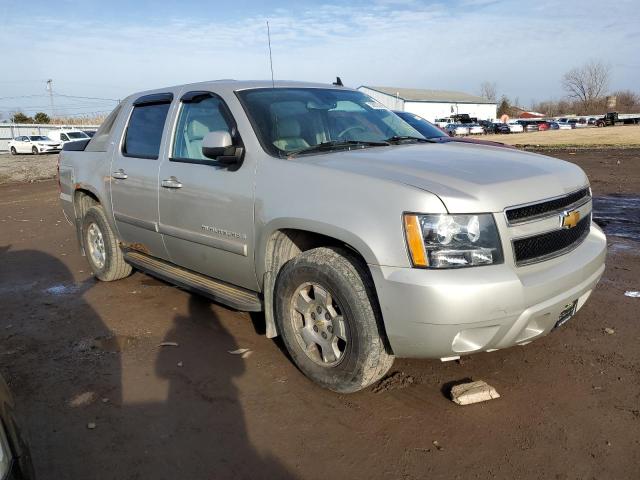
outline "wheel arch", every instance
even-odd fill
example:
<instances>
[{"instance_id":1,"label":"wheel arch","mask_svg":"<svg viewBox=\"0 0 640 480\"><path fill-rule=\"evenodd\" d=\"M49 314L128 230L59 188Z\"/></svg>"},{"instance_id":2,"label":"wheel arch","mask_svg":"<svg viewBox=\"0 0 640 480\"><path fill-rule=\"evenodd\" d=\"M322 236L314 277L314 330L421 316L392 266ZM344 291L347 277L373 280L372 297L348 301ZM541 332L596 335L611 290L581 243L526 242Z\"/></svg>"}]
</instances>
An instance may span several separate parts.
<instances>
[{"instance_id":1,"label":"wheel arch","mask_svg":"<svg viewBox=\"0 0 640 480\"><path fill-rule=\"evenodd\" d=\"M102 204L97 194L93 190L92 188L80 185L76 185L73 195L74 227L75 225L77 239L82 255L85 256L86 254L81 234L82 222L84 215L89 208L94 205L98 205Z\"/></svg>"},{"instance_id":2,"label":"wheel arch","mask_svg":"<svg viewBox=\"0 0 640 480\"><path fill-rule=\"evenodd\" d=\"M266 329L266 336L270 339L279 335L276 325L273 299L275 291L275 284L279 271L286 262L303 252L315 248L325 246L338 246L346 248L353 252L362 262L366 270L367 263L375 263L375 255L363 240L351 233L331 225L321 224L310 224L305 219L304 223L292 221L273 222L261 239L257 250L256 267L256 272L263 291Z\"/></svg>"},{"instance_id":3,"label":"wheel arch","mask_svg":"<svg viewBox=\"0 0 640 480\"><path fill-rule=\"evenodd\" d=\"M377 258L370 246L360 237L352 232L331 224L320 222L310 222L306 219L299 219L289 218L272 221L264 228L256 250L256 272L259 279L272 267L272 259L275 248L281 248L281 244L277 242L278 236L285 235L302 251L321 246L332 246L342 245L354 251L366 264L378 264Z\"/></svg>"}]
</instances>

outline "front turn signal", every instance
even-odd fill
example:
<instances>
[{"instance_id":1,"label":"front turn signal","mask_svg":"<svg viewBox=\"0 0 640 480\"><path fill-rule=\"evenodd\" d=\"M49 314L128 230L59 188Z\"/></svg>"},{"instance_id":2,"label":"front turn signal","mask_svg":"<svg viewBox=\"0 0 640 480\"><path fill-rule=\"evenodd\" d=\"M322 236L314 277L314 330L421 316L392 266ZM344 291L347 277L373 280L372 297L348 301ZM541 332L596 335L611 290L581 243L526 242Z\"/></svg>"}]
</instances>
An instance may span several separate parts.
<instances>
[{"instance_id":1,"label":"front turn signal","mask_svg":"<svg viewBox=\"0 0 640 480\"><path fill-rule=\"evenodd\" d=\"M420 225L418 215L406 214L404 217L404 225L407 244L413 265L417 267L427 267L428 263L424 243L422 231Z\"/></svg>"}]
</instances>

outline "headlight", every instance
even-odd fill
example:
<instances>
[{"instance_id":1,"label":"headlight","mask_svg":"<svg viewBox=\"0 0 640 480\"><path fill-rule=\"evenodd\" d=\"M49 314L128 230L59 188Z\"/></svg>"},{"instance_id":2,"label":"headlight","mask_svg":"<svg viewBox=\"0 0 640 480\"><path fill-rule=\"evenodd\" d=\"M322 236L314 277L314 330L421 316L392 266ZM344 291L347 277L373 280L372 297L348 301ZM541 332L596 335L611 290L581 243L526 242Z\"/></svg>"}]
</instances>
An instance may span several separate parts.
<instances>
[{"instance_id":1,"label":"headlight","mask_svg":"<svg viewBox=\"0 0 640 480\"><path fill-rule=\"evenodd\" d=\"M0 422L0 478L4 478L8 474L12 459L12 454L9 445L8 440L1 421Z\"/></svg>"},{"instance_id":2,"label":"headlight","mask_svg":"<svg viewBox=\"0 0 640 480\"><path fill-rule=\"evenodd\" d=\"M503 263L503 255L499 235L492 214L452 215L446 214L430 215L404 214L405 233L408 249L414 266L422 268L455 268Z\"/></svg>"}]
</instances>

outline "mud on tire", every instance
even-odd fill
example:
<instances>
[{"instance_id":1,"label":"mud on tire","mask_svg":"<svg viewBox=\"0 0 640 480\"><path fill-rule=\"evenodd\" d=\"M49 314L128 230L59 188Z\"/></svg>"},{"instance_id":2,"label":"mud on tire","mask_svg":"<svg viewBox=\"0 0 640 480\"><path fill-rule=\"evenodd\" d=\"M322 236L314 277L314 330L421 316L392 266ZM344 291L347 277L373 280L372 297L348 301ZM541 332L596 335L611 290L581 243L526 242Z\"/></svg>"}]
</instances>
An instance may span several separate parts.
<instances>
[{"instance_id":1,"label":"mud on tire","mask_svg":"<svg viewBox=\"0 0 640 480\"><path fill-rule=\"evenodd\" d=\"M380 379L391 368L394 357L386 350L381 315L372 281L364 263L347 248L321 247L304 252L286 263L279 272L275 288L275 301L276 321L287 349L298 368L308 377L321 386L340 393L350 393L363 389ZM346 341L338 339L342 345L334 350L340 354L332 355L327 361L319 334L340 335L333 329L341 329ZM327 308L322 307L323 302L318 297L325 298L330 297ZM341 327L334 323L336 318L341 318ZM303 332L309 325L311 321L311 331ZM313 338L320 341L316 349ZM305 311L306 301L311 307ZM308 312L306 317L300 310ZM319 293L314 293L316 287Z\"/></svg>"},{"instance_id":2,"label":"mud on tire","mask_svg":"<svg viewBox=\"0 0 640 480\"><path fill-rule=\"evenodd\" d=\"M87 209L82 221L82 242L89 265L95 276L101 281L112 281L124 278L131 274L133 268L125 260L116 238L107 221L103 208L97 204Z\"/></svg>"}]
</instances>

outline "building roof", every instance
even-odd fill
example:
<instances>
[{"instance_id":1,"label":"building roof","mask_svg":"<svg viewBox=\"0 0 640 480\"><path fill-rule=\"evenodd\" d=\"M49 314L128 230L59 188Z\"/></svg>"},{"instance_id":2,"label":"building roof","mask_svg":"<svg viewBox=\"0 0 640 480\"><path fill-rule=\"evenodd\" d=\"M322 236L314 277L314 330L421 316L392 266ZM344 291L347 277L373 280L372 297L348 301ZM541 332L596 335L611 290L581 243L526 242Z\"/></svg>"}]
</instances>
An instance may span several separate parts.
<instances>
[{"instance_id":1,"label":"building roof","mask_svg":"<svg viewBox=\"0 0 640 480\"><path fill-rule=\"evenodd\" d=\"M442 90L420 89L390 87L368 86L364 85L358 88L365 88L395 97L399 98L406 101L425 102L462 103L496 104L485 98L469 94L463 92Z\"/></svg>"}]
</instances>

